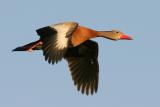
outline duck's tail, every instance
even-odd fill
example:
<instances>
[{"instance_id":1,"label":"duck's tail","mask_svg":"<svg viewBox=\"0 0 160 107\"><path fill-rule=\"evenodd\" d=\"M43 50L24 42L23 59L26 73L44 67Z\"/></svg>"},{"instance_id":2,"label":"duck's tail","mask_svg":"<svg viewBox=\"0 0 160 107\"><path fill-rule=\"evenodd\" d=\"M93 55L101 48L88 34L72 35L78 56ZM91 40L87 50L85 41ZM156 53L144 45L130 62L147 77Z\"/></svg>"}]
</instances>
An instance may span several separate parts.
<instances>
[{"instance_id":1,"label":"duck's tail","mask_svg":"<svg viewBox=\"0 0 160 107\"><path fill-rule=\"evenodd\" d=\"M28 51L37 50L41 50L42 46L42 41L41 40L37 40L39 41L32 42L23 46L18 47L12 50L13 51Z\"/></svg>"}]
</instances>

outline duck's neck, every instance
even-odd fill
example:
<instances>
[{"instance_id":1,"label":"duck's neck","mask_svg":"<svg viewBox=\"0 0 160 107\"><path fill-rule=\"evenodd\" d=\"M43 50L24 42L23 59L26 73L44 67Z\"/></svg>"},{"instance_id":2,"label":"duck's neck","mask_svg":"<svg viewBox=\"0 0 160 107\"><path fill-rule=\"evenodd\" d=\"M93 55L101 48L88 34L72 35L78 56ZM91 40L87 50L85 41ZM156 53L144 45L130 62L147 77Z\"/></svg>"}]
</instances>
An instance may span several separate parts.
<instances>
[{"instance_id":1,"label":"duck's neck","mask_svg":"<svg viewBox=\"0 0 160 107\"><path fill-rule=\"evenodd\" d=\"M108 39L115 40L115 38L113 36L113 32L111 31L98 31L98 37L103 37Z\"/></svg>"}]
</instances>

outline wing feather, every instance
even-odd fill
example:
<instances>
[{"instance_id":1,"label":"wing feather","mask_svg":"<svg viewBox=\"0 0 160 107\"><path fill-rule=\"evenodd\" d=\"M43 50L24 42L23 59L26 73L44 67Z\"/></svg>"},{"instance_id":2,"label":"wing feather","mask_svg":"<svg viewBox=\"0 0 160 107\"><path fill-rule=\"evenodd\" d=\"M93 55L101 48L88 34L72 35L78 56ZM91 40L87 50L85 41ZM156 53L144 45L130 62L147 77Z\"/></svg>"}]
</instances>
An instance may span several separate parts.
<instances>
[{"instance_id":1,"label":"wing feather","mask_svg":"<svg viewBox=\"0 0 160 107\"><path fill-rule=\"evenodd\" d=\"M95 92L97 92L98 86L99 67L98 60L98 45L97 43L90 40L89 40L76 47L70 48L68 49L66 53L65 58L68 62L68 64L72 77L73 80L75 85L77 86L77 90L81 91L82 93L86 93L87 95L92 94Z\"/></svg>"},{"instance_id":2,"label":"wing feather","mask_svg":"<svg viewBox=\"0 0 160 107\"><path fill-rule=\"evenodd\" d=\"M49 62L47 63L53 63L51 64L58 63L58 61L62 60L62 59L64 56L69 46L70 38L69 40L69 35L71 35L73 31L77 28L78 24L79 23L73 22L64 22L66 23L61 23L53 25L52 25L38 29L39 30L36 30L38 35L39 35L41 40L42 40L43 43L42 48L44 57L45 55L45 60Z\"/></svg>"}]
</instances>

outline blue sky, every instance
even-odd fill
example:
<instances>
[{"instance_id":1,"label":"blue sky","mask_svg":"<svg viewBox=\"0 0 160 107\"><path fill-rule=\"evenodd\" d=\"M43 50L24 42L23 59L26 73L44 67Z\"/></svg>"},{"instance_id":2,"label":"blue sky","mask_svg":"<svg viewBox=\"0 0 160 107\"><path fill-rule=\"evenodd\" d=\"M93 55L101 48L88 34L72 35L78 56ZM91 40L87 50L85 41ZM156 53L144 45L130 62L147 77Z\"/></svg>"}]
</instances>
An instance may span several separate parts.
<instances>
[{"instance_id":1,"label":"blue sky","mask_svg":"<svg viewBox=\"0 0 160 107\"><path fill-rule=\"evenodd\" d=\"M7 0L1 0L0 3L0 46L1 50L0 57L0 106L3 107L60 107L90 107L88 106L97 107L97 106L104 107L160 107L159 99L160 99L160 44L159 40L160 38L160 19L159 8L160 1L158 0L101 0L46 0L42 1L38 0L13 0L15 1ZM99 53L100 75L99 88L98 93L92 96L86 96L77 91L75 86L74 86L65 60L53 66L44 61L41 51L30 53L21 52L13 53L10 51L15 47L34 41L38 38L35 31L38 28L46 26L55 23L64 21L76 21L85 26L98 30L105 30L118 29L133 37L134 41L112 41L101 38L93 39L99 43Z\"/></svg>"}]
</instances>

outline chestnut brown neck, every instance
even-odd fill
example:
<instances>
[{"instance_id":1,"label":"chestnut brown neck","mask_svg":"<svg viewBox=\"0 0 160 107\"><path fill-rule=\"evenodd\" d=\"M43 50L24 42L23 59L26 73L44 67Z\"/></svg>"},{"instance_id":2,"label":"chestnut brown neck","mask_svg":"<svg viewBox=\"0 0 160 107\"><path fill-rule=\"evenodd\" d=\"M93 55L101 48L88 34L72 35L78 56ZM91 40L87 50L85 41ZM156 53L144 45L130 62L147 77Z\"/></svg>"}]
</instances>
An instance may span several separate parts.
<instances>
[{"instance_id":1,"label":"chestnut brown neck","mask_svg":"<svg viewBox=\"0 0 160 107\"><path fill-rule=\"evenodd\" d=\"M115 40L115 39L113 35L114 35L112 31L98 31L98 37L103 37L108 39Z\"/></svg>"}]
</instances>

